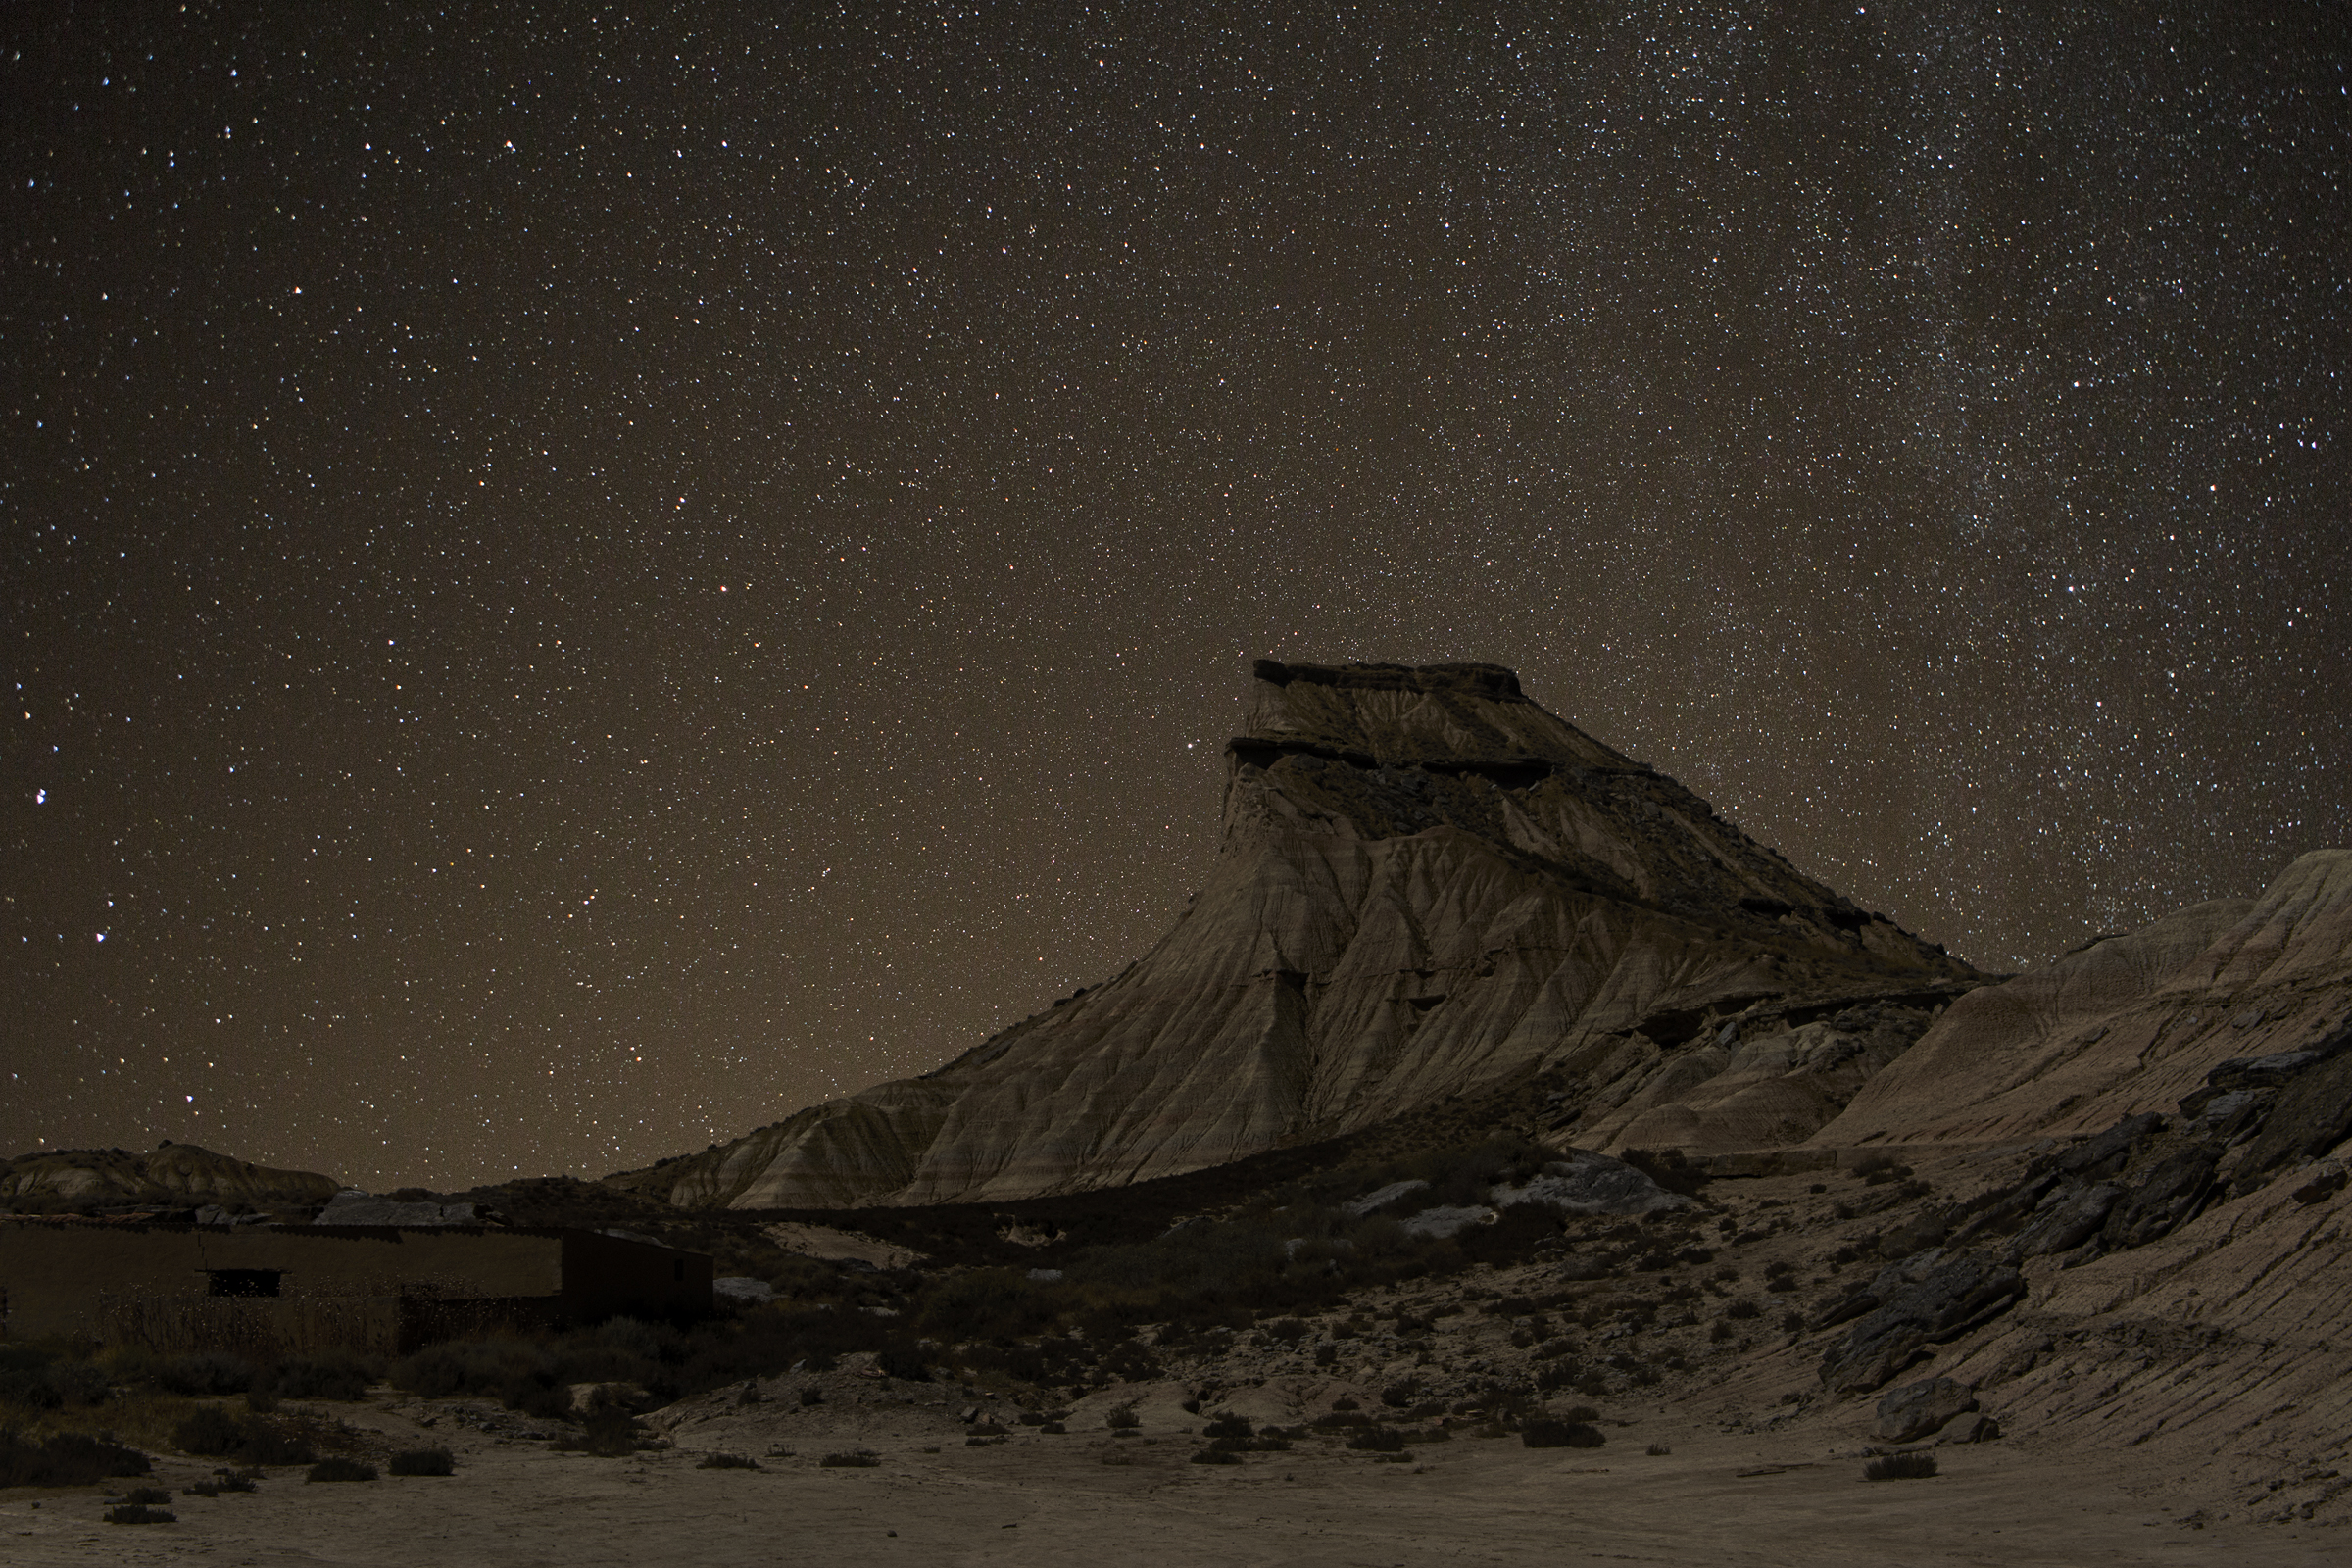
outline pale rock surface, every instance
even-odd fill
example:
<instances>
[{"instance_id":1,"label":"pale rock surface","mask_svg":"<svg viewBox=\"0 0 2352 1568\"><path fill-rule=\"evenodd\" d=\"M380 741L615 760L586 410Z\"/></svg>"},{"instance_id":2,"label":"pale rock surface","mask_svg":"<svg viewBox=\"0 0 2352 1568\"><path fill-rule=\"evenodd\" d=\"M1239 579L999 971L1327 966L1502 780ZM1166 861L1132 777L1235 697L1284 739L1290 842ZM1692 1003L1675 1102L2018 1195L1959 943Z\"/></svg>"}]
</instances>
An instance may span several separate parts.
<instances>
[{"instance_id":1,"label":"pale rock surface","mask_svg":"<svg viewBox=\"0 0 2352 1568\"><path fill-rule=\"evenodd\" d=\"M1222 845L1208 884L1167 936L1125 973L1010 1028L936 1072L818 1105L712 1151L608 1179L686 1205L807 1207L989 1200L1111 1186L1220 1164L1273 1148L1350 1132L1448 1098L1555 1068L1599 1085L1642 1071L1766 999L1873 997L1967 982L1974 972L1787 864L1672 780L1611 750L1529 701L1502 667L1260 664L1247 732L1230 743ZM1840 1064L1810 1090L1775 1091L1810 1048L1798 1040L1755 1053L1704 1109L1737 1140L1791 1141L1821 1124L1861 1074ZM1709 1084L1734 1065L1728 1058L1681 1079ZM1666 1115L1667 1101L1653 1092L1638 1109Z\"/></svg>"},{"instance_id":2,"label":"pale rock surface","mask_svg":"<svg viewBox=\"0 0 2352 1568\"><path fill-rule=\"evenodd\" d=\"M2352 851L2329 849L2301 856L2256 900L2219 900L2185 908L2142 930L2106 939L1999 986L1978 989L1957 1001L1912 1049L1872 1077L1809 1142L1824 1147L1914 1143L1962 1143L2095 1133L2132 1114L2172 1110L2226 1060L2288 1053L2325 1041L2352 1015Z\"/></svg>"}]
</instances>

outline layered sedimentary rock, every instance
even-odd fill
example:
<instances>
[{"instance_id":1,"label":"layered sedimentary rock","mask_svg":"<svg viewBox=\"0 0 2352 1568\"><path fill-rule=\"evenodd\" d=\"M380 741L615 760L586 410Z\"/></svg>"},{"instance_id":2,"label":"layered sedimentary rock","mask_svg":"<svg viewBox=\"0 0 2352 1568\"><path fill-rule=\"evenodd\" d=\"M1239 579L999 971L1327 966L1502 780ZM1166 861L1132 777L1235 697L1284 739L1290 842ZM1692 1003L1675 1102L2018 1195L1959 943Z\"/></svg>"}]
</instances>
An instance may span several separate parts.
<instances>
[{"instance_id":1,"label":"layered sedimentary rock","mask_svg":"<svg viewBox=\"0 0 2352 1568\"><path fill-rule=\"evenodd\" d=\"M322 1204L334 1196L341 1184L326 1175L259 1166L187 1144L166 1141L153 1153L135 1154L119 1149L41 1152L0 1161L0 1204L19 1209L78 1208L145 1204L186 1206L206 1203L263 1208Z\"/></svg>"},{"instance_id":2,"label":"layered sedimentary rock","mask_svg":"<svg viewBox=\"0 0 2352 1568\"><path fill-rule=\"evenodd\" d=\"M1932 1009L1975 978L1969 968L1794 869L1672 780L1599 743L1527 699L1510 670L1484 664L1323 666L1259 662L1250 719L1228 747L1222 843L1209 883L1159 945L1118 977L1027 1019L933 1073L808 1109L723 1147L609 1180L693 1205L819 1206L996 1200L1114 1185L1219 1164L1278 1146L1348 1132L1435 1102L1544 1070L1568 1072L1583 1098L1621 1079L1649 1093L1609 1130L1671 1111L1670 1058L1705 1061L1676 1081L1685 1088L1741 1071L1718 1102L1751 1090L1773 1102L1725 1122L1732 1142L1793 1142L1833 1116L1880 1058L1817 1035L1739 1056L1744 1031L1764 1007L1786 1027L1892 997ZM1880 1041L1881 1057L1918 1034L1916 1027Z\"/></svg>"},{"instance_id":3,"label":"layered sedimentary rock","mask_svg":"<svg viewBox=\"0 0 2352 1568\"><path fill-rule=\"evenodd\" d=\"M2189 907L2133 933L2104 939L2043 968L1961 998L1902 1058L1873 1077L1811 1142L1824 1147L1933 1142L1984 1142L2043 1135L2087 1135L2143 1112L2174 1112L2225 1060L2273 1057L2308 1050L2341 1030L2352 1016L2352 851L2328 850L2298 858L2258 899L2221 900Z\"/></svg>"}]
</instances>

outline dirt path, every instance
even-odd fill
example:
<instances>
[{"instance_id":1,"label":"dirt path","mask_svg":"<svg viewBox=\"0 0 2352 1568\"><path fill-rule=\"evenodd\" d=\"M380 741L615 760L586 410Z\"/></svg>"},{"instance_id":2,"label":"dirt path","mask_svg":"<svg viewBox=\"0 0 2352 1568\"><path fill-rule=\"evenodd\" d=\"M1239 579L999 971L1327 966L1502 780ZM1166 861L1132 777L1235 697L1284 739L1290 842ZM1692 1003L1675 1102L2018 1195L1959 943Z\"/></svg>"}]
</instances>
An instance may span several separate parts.
<instances>
[{"instance_id":1,"label":"dirt path","mask_svg":"<svg viewBox=\"0 0 2352 1568\"><path fill-rule=\"evenodd\" d=\"M98 1491L0 1494L0 1563L35 1568L66 1564L425 1565L446 1568L640 1568L645 1564L1004 1565L1213 1564L1217 1568L1371 1568L1437 1563L1623 1562L1704 1565L2046 1565L2224 1563L2236 1568L2342 1563L2352 1544L2328 1527L2225 1525L2193 1531L2165 1516L2162 1496L2135 1497L2124 1471L2011 1442L1944 1451L1937 1479L1870 1485L1858 1480L1859 1460L1794 1437L1721 1436L1661 1417L1621 1432L1604 1449L1529 1450L1508 1440L1433 1445L1410 1466L1310 1446L1227 1468L1187 1464L1194 1444L1174 1434L1149 1446L1085 1436L1024 1436L984 1448L865 1440L883 1459L872 1469L820 1469L814 1452L763 1460L760 1471L698 1469L688 1448L615 1461L554 1453L535 1443L461 1444L457 1477L305 1485L300 1469L275 1472L253 1496L175 1497L173 1526L105 1526ZM176 1490L206 1472L192 1461L167 1463L156 1481ZM1135 1462L1104 1465L1115 1449Z\"/></svg>"}]
</instances>

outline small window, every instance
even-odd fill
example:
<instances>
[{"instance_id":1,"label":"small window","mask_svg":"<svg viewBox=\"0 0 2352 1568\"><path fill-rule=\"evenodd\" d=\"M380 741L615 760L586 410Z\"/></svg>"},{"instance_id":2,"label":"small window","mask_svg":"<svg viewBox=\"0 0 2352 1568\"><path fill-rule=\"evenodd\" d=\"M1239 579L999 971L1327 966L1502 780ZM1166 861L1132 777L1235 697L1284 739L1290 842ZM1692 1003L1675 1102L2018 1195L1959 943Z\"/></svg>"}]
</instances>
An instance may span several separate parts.
<instances>
[{"instance_id":1,"label":"small window","mask_svg":"<svg viewBox=\"0 0 2352 1568\"><path fill-rule=\"evenodd\" d=\"M208 1296L216 1298L278 1298L281 1293L282 1270L270 1269L208 1269Z\"/></svg>"},{"instance_id":2,"label":"small window","mask_svg":"<svg viewBox=\"0 0 2352 1568\"><path fill-rule=\"evenodd\" d=\"M673 1283L683 1283L686 1277L684 1261L682 1259L673 1261Z\"/></svg>"}]
</instances>

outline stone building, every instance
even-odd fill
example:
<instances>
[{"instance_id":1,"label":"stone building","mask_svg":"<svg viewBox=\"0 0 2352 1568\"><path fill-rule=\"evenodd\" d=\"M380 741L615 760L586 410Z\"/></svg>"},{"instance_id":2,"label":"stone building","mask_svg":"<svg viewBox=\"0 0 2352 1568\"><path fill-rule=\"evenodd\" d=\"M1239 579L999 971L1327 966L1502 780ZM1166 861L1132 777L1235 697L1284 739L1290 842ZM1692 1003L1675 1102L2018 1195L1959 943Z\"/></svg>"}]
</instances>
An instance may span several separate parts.
<instances>
[{"instance_id":1,"label":"stone building","mask_svg":"<svg viewBox=\"0 0 2352 1568\"><path fill-rule=\"evenodd\" d=\"M480 1226L214 1226L0 1217L0 1339L81 1338L171 1350L208 1348L270 1355L338 1346L389 1354L464 1334L594 1321L616 1315L671 1317L709 1312L713 1301L710 1256L589 1230Z\"/></svg>"}]
</instances>

